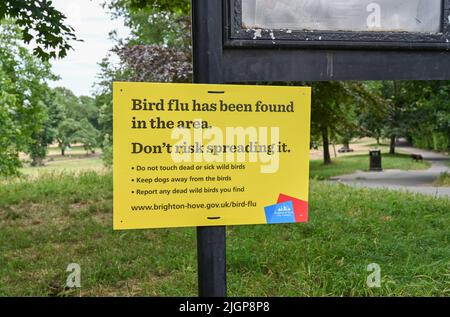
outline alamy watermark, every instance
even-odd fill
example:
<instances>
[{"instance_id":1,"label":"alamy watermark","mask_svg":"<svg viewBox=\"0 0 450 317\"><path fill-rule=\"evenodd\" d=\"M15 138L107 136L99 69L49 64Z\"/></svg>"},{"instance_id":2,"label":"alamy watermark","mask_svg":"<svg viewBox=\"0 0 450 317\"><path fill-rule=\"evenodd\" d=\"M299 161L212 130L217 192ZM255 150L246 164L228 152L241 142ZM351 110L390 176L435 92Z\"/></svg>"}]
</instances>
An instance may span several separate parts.
<instances>
[{"instance_id":1,"label":"alamy watermark","mask_svg":"<svg viewBox=\"0 0 450 317\"><path fill-rule=\"evenodd\" d=\"M70 273L67 278L66 283L66 287L71 288L81 288L81 268L79 264L77 263L70 263L67 267L66 272Z\"/></svg>"},{"instance_id":2,"label":"alamy watermark","mask_svg":"<svg viewBox=\"0 0 450 317\"><path fill-rule=\"evenodd\" d=\"M379 264L375 263L372 263L367 266L367 272L371 272L367 277L366 283L367 287L372 288L380 288L381 286L381 268Z\"/></svg>"},{"instance_id":3,"label":"alamy watermark","mask_svg":"<svg viewBox=\"0 0 450 317\"><path fill-rule=\"evenodd\" d=\"M216 127L212 127L206 130L196 129L193 132L187 129L174 129L171 135L172 139L177 140L173 147L171 154L172 160L177 163L184 162L203 162L210 163L217 162L240 163L244 162L261 163L260 169L261 173L276 173L280 165L280 153L289 152L288 146L280 141L280 128L276 127L227 127L223 129Z\"/></svg>"}]
</instances>

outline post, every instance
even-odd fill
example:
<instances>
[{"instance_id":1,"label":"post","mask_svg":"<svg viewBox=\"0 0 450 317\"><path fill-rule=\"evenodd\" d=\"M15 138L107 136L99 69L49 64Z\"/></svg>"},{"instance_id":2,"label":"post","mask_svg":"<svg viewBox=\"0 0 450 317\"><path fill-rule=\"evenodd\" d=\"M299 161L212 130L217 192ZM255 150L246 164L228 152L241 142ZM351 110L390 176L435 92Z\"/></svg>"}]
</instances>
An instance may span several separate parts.
<instances>
[{"instance_id":1,"label":"post","mask_svg":"<svg viewBox=\"0 0 450 317\"><path fill-rule=\"evenodd\" d=\"M226 226L222 226L218 227L197 227L197 246L198 268L198 292L200 297L225 297L227 289L226 282Z\"/></svg>"},{"instance_id":2,"label":"post","mask_svg":"<svg viewBox=\"0 0 450 317\"><path fill-rule=\"evenodd\" d=\"M193 66L194 83L222 83L222 69L220 68L222 56L222 36L222 13L221 0L191 0L192 14ZM222 226L215 227L197 227L197 234L198 279L198 292L200 297L225 297L227 288L226 283L226 227Z\"/></svg>"}]
</instances>

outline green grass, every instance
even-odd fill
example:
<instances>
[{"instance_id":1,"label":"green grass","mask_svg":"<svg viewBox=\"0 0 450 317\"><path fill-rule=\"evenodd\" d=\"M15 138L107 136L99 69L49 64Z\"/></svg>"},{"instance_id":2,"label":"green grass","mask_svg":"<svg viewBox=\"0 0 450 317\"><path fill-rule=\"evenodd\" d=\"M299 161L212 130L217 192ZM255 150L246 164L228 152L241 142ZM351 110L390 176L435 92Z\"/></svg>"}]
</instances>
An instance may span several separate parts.
<instances>
[{"instance_id":1,"label":"green grass","mask_svg":"<svg viewBox=\"0 0 450 317\"><path fill-rule=\"evenodd\" d=\"M369 167L369 155L356 155L354 156L346 156L335 159L334 157L332 165L324 165L322 160L312 160L310 163L310 177L318 179L327 179L331 177L347 174L350 174L358 170L368 171ZM428 169L431 165L427 162L416 162L412 160L410 155L404 154L397 154L393 155L382 153L382 163L383 169L417 170L422 169Z\"/></svg>"},{"instance_id":2,"label":"green grass","mask_svg":"<svg viewBox=\"0 0 450 317\"><path fill-rule=\"evenodd\" d=\"M367 147L372 148L388 148L390 145L386 143L381 143L379 144L375 143L371 143L367 145Z\"/></svg>"},{"instance_id":3,"label":"green grass","mask_svg":"<svg viewBox=\"0 0 450 317\"><path fill-rule=\"evenodd\" d=\"M450 173L446 172L442 172L444 173L441 173L437 180L434 183L435 186L442 187L450 187Z\"/></svg>"},{"instance_id":4,"label":"green grass","mask_svg":"<svg viewBox=\"0 0 450 317\"><path fill-rule=\"evenodd\" d=\"M311 192L310 223L303 224L229 227L227 235L228 284L230 296L438 296L450 296L450 219L449 200L395 192L360 190L337 184L313 181ZM0 296L26 295L71 296L139 295L144 296L196 296L196 249L195 228L113 232L112 227L112 178L110 174L102 175L87 171L76 176L60 174L46 175L36 180L16 180L0 185ZM67 264L80 263L82 269L80 290L64 290ZM380 289L371 289L366 286L367 266L371 263L379 263L382 271L382 283Z\"/></svg>"},{"instance_id":5,"label":"green grass","mask_svg":"<svg viewBox=\"0 0 450 317\"><path fill-rule=\"evenodd\" d=\"M65 154L68 155L76 155L80 154L82 155L86 154L86 151L83 146L72 146L70 149L65 151ZM60 156L61 152L61 149L58 147L51 146L53 147L48 147L48 155L51 156ZM96 152L100 151L100 149L96 149Z\"/></svg>"},{"instance_id":6,"label":"green grass","mask_svg":"<svg viewBox=\"0 0 450 317\"><path fill-rule=\"evenodd\" d=\"M28 163L19 171L26 176L37 177L46 174L65 172L72 173L78 173L84 171L90 170L95 171L102 171L105 169L102 161L100 157L86 157L84 156L80 158L71 158L59 159L52 161L46 162L44 166L36 167L30 167Z\"/></svg>"},{"instance_id":7,"label":"green grass","mask_svg":"<svg viewBox=\"0 0 450 317\"><path fill-rule=\"evenodd\" d=\"M72 146L72 150L66 150L65 156L61 156L60 147L48 147L48 152L43 166L34 167L30 166L31 160L25 155L22 160L23 166L20 170L20 173L27 177L35 178L47 174L67 172L68 173L79 173L85 171L92 171L103 172L107 170L104 165L101 158L102 153L101 149L96 149L94 154L92 153L87 153L82 146Z\"/></svg>"}]
</instances>

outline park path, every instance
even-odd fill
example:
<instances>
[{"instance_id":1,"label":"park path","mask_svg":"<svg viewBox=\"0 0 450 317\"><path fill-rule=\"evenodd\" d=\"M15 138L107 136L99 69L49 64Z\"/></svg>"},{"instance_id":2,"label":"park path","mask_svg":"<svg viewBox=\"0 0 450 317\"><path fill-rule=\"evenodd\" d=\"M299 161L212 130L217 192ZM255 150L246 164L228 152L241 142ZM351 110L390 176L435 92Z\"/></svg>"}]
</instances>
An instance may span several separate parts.
<instances>
[{"instance_id":1,"label":"park path","mask_svg":"<svg viewBox=\"0 0 450 317\"><path fill-rule=\"evenodd\" d=\"M427 170L413 171L387 170L380 172L365 172L359 171L355 173L332 178L331 180L357 187L374 188L382 188L394 190L399 190L430 195L438 197L450 197L450 187L435 187L432 184L441 173L446 171L450 173L450 166L449 168L450 157L447 155L430 151L404 146L398 147L399 152L422 155L425 160L431 163L431 167Z\"/></svg>"}]
</instances>

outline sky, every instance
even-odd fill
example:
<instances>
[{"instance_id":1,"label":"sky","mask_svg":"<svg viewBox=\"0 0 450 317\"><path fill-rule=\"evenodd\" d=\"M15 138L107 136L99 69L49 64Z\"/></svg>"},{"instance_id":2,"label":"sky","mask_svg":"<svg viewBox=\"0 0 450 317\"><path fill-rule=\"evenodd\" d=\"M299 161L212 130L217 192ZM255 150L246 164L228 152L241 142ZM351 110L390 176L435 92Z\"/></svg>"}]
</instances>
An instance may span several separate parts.
<instances>
[{"instance_id":1,"label":"sky","mask_svg":"<svg viewBox=\"0 0 450 317\"><path fill-rule=\"evenodd\" d=\"M59 81L48 83L52 87L63 86L73 91L77 96L84 95L92 95L93 89L92 87L100 70L98 63L107 55L109 50L114 46L114 41L109 38L109 32L113 30L117 31L120 38L124 38L129 34L129 30L123 25L123 19L118 19L112 20L110 15L107 10L102 8L101 4L105 0L53 0L54 6L66 15L68 24L75 28L75 33L78 38L84 40L84 42L70 42L74 49L70 51L64 59L51 61L53 72L61 78Z\"/></svg>"}]
</instances>

